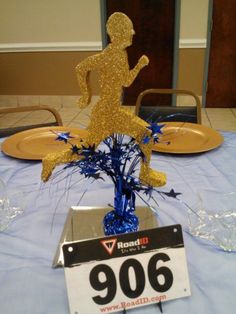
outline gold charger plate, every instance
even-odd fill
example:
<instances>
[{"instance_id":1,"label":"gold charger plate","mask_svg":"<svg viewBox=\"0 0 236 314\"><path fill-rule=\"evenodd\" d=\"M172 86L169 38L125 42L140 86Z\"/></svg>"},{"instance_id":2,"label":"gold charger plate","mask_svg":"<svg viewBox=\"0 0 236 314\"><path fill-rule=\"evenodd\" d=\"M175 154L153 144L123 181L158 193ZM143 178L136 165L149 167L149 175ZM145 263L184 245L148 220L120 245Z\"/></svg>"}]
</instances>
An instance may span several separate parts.
<instances>
[{"instance_id":1,"label":"gold charger plate","mask_svg":"<svg viewBox=\"0 0 236 314\"><path fill-rule=\"evenodd\" d=\"M86 137L87 131L83 129L66 127L60 126L56 127L52 126L53 127L47 127L37 128L31 129L17 133L11 136L5 140L2 144L1 148L4 153L9 156L21 159L34 160L41 160L48 153L61 151L65 149L70 147L70 144L66 144L63 142L56 140L56 134L52 132L70 132L70 136L75 137L70 139L70 142L77 143L79 139Z\"/></svg>"},{"instance_id":2,"label":"gold charger plate","mask_svg":"<svg viewBox=\"0 0 236 314\"><path fill-rule=\"evenodd\" d=\"M208 151L216 148L222 144L224 140L223 136L213 129L199 124L180 122L164 122L165 126L163 128L163 135L161 136L160 143L154 144L153 151L165 153L181 154L198 153Z\"/></svg>"}]
</instances>

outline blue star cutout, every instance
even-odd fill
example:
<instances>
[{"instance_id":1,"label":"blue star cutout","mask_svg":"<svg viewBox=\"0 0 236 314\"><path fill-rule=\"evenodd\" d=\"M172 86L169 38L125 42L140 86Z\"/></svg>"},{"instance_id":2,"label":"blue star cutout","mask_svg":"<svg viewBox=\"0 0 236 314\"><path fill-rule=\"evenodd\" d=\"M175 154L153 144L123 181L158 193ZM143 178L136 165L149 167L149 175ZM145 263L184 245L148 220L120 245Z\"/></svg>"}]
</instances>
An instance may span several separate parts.
<instances>
[{"instance_id":1,"label":"blue star cutout","mask_svg":"<svg viewBox=\"0 0 236 314\"><path fill-rule=\"evenodd\" d=\"M161 134L162 134L162 130L161 130L164 126L164 124L159 125L156 123L151 123L147 128L151 130L152 131L152 135L151 133L152 137L153 135L158 133Z\"/></svg>"},{"instance_id":2,"label":"blue star cutout","mask_svg":"<svg viewBox=\"0 0 236 314\"><path fill-rule=\"evenodd\" d=\"M70 132L65 132L67 133L57 133L57 136L56 140L61 141L65 141L63 142L67 143L69 138L73 138L74 137L70 136Z\"/></svg>"},{"instance_id":3,"label":"blue star cutout","mask_svg":"<svg viewBox=\"0 0 236 314\"><path fill-rule=\"evenodd\" d=\"M82 148L80 148L76 145L72 145L72 148L71 149L73 153L79 154L79 153L81 149Z\"/></svg>"},{"instance_id":4,"label":"blue star cutout","mask_svg":"<svg viewBox=\"0 0 236 314\"><path fill-rule=\"evenodd\" d=\"M161 192L164 194L169 197L176 198L178 197L176 196L183 194L181 193L175 192L173 188L169 191L171 192Z\"/></svg>"},{"instance_id":5,"label":"blue star cutout","mask_svg":"<svg viewBox=\"0 0 236 314\"><path fill-rule=\"evenodd\" d=\"M144 145L145 144L148 144L149 143L151 138L149 136L145 136L142 141Z\"/></svg>"}]
</instances>

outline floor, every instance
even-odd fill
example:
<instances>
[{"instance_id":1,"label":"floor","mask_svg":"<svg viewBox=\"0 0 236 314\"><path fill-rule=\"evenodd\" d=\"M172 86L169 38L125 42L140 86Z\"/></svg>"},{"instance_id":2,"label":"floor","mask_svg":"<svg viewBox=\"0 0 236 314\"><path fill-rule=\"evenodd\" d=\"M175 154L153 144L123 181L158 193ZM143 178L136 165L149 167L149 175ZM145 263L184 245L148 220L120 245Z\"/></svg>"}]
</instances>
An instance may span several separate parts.
<instances>
[{"instance_id":1,"label":"floor","mask_svg":"<svg viewBox=\"0 0 236 314\"><path fill-rule=\"evenodd\" d=\"M35 98L37 96L20 96L22 97L15 102L12 100L7 104L9 107L18 106L37 105L35 104L48 105L49 102L51 106L58 110L65 126L76 127L82 128L86 127L90 118L90 113L93 106L97 99L95 95L91 104L83 110L81 110L76 106L77 96L47 96ZM236 131L236 108L202 108L202 124L213 128L217 130L230 131ZM10 114L0 114L0 128L4 128L35 123L48 122L53 120L51 113L46 111L42 111L33 113L25 112ZM5 107L2 104L6 104L1 97L0 102L0 109ZM134 110L134 107L130 107L131 110Z\"/></svg>"}]
</instances>

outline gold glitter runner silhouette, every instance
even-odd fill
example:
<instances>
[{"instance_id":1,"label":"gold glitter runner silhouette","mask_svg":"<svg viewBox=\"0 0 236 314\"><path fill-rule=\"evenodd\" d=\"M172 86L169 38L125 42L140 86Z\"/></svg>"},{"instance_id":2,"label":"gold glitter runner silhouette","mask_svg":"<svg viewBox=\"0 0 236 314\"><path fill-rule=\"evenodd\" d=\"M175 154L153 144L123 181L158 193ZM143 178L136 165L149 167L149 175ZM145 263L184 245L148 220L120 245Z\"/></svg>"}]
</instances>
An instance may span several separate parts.
<instances>
[{"instance_id":1,"label":"gold glitter runner silhouette","mask_svg":"<svg viewBox=\"0 0 236 314\"><path fill-rule=\"evenodd\" d=\"M151 136L151 131L147 129L148 123L138 117L129 110L121 106L122 89L131 85L141 69L150 63L146 55L141 56L137 64L133 69L129 70L128 58L126 48L132 44L132 38L135 32L131 21L124 13L116 12L109 17L106 26L111 42L102 52L87 58L77 65L76 70L80 90L82 95L78 102L79 108L85 108L90 102L91 95L88 82L89 73L94 70L98 71L99 77L99 82L101 90L100 99L95 105L91 114L91 120L88 126L88 136L82 144L93 145L97 146L106 138L115 133L119 133L131 136L139 143L140 148L145 156L145 162L142 162L140 172L140 179L145 184L155 186L160 186L166 184L166 177L164 173L154 171L149 166L153 143L152 138L147 144L143 143L144 136ZM67 149L61 152L48 154L43 160L43 166L42 177L43 181L47 181L53 170L58 164L71 162L79 159L82 157L74 153L71 149ZM76 146L80 147L81 143Z\"/></svg>"}]
</instances>

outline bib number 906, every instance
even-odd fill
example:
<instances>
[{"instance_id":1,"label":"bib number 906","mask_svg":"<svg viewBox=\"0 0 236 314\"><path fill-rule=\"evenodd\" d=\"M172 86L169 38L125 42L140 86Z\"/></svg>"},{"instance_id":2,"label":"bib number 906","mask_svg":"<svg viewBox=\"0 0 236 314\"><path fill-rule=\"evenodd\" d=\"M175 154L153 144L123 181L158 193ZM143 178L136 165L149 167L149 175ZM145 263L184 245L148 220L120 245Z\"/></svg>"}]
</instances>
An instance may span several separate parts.
<instances>
[{"instance_id":1,"label":"bib number 906","mask_svg":"<svg viewBox=\"0 0 236 314\"><path fill-rule=\"evenodd\" d=\"M104 296L98 295L93 296L92 299L96 304L103 305L110 303L115 297L117 290L117 279L118 281L121 289L125 296L132 299L137 298L144 292L146 281L145 272L142 264L135 258L129 258L122 263L119 270L119 274L117 278L112 268L105 264L100 264L96 266L90 271L89 278L90 284L95 291L102 291L106 289L106 293ZM158 261L166 262L170 260L169 256L164 253L157 253L150 258L147 267L147 272L149 283L154 290L160 293L165 292L170 289L173 283L173 274L169 268L165 266L157 267ZM131 273L133 273L134 282L131 286Z\"/></svg>"}]
</instances>

